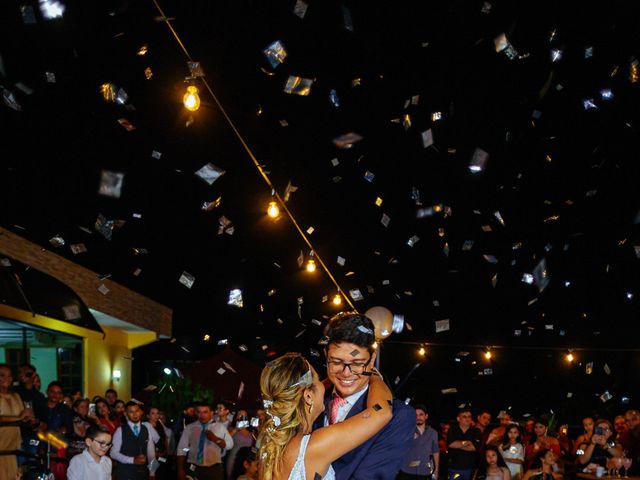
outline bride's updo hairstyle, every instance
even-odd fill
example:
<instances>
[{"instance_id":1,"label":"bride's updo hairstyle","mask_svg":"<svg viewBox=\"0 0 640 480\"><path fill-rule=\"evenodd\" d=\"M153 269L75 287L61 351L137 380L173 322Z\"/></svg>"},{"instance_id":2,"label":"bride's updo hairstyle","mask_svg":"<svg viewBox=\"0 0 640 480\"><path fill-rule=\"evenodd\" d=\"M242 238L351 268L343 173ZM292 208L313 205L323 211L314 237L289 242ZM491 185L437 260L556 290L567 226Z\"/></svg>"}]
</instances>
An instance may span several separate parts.
<instances>
[{"instance_id":1,"label":"bride's updo hairstyle","mask_svg":"<svg viewBox=\"0 0 640 480\"><path fill-rule=\"evenodd\" d=\"M262 372L260 381L261 391L267 416L260 432L259 447L259 456L262 480L271 480L282 467L284 449L291 439L300 431L307 433L311 431L312 425L305 412L306 406L303 393L309 388L314 389L312 369L309 363L300 353L288 353L266 364Z\"/></svg>"}]
</instances>

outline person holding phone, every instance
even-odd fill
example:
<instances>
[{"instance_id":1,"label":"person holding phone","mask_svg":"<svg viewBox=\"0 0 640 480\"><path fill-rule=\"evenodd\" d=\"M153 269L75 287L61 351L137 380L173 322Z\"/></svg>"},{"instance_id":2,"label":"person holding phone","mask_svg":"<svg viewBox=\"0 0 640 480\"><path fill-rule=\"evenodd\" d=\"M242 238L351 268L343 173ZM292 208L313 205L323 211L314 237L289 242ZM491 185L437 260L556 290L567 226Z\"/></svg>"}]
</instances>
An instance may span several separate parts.
<instances>
[{"instance_id":1,"label":"person holding phone","mask_svg":"<svg viewBox=\"0 0 640 480\"><path fill-rule=\"evenodd\" d=\"M620 445L615 443L611 438L614 432L612 424L607 419L600 419L595 424L594 432L589 441L580 444L578 450L578 461L580 465L595 464L606 467L608 459L622 454L622 449Z\"/></svg>"}]
</instances>

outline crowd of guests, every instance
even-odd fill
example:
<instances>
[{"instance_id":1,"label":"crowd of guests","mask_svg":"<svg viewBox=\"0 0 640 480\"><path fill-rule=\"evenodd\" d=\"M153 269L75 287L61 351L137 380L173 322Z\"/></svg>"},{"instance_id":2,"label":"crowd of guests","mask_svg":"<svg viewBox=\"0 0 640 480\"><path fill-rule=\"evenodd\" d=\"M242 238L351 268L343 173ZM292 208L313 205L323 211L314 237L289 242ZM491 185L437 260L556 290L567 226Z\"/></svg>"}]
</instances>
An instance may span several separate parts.
<instances>
[{"instance_id":1,"label":"crowd of guests","mask_svg":"<svg viewBox=\"0 0 640 480\"><path fill-rule=\"evenodd\" d=\"M413 447L406 456L397 479L417 479L421 478L459 480L556 480L576 477L576 473L588 473L601 476L609 472L633 474L639 471L640 443L640 411L631 409L615 417L613 422L605 418L584 417L580 433L571 436L568 425L561 425L555 433L549 432L549 419L526 418L517 421L506 411L502 411L496 416L500 424L492 426L492 413L484 409L474 414L469 408L460 408L455 421L442 423L438 432L428 425L429 412L424 405L416 405L416 428Z\"/></svg>"},{"instance_id":2,"label":"crowd of guests","mask_svg":"<svg viewBox=\"0 0 640 480\"><path fill-rule=\"evenodd\" d=\"M256 480L258 471L255 446L259 424L264 420L264 411L235 410L233 403L221 401L214 408L206 402L193 403L186 406L174 423L169 423L164 412L153 406L146 406L134 400L124 402L112 388L103 395L85 399L79 390L66 395L58 381L50 382L43 395L34 381L37 375L34 365L20 365L17 373L18 383L14 386L13 370L7 364L0 364L0 480L14 480L30 469L47 463L56 480L124 480L145 479L168 480L193 478L223 480Z\"/></svg>"},{"instance_id":3,"label":"crowd of guests","mask_svg":"<svg viewBox=\"0 0 640 480\"><path fill-rule=\"evenodd\" d=\"M326 331L326 377L324 381L303 355L291 352L265 364L260 381L263 404L254 412L236 408L234 404L222 401L214 406L204 402L186 405L176 420L169 423L163 411L133 400L124 403L114 390L107 390L103 396L86 399L79 390L66 397L60 382L50 382L43 396L36 384L37 372L31 364L18 368L18 385L14 387L11 367L0 363L0 480L18 478L18 467L40 458L45 444L55 479L128 480L164 479L233 480L310 480L413 480L569 480L585 472L601 478L607 471L634 473L640 471L640 412L631 409L613 419L585 417L578 433L546 418L513 419L509 411L499 411L494 424L492 411L460 408L454 421L441 423L438 431L429 425L429 410L423 405L410 406L396 399L375 366L374 328L370 318L356 314L340 314L329 323Z\"/></svg>"}]
</instances>

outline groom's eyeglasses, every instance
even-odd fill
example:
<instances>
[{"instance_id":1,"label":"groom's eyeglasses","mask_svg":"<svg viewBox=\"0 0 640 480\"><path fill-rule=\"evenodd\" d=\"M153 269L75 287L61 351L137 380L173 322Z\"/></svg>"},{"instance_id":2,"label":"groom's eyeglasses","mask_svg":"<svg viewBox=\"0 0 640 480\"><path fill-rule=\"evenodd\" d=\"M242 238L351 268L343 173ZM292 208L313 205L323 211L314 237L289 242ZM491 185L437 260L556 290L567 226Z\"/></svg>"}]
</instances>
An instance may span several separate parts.
<instances>
[{"instance_id":1,"label":"groom's eyeglasses","mask_svg":"<svg viewBox=\"0 0 640 480\"><path fill-rule=\"evenodd\" d=\"M345 368L349 368L350 372L356 375L361 375L369 364L372 358L365 362L353 362L347 363L340 360L329 360L327 363L329 371L334 374L345 372L344 371Z\"/></svg>"}]
</instances>

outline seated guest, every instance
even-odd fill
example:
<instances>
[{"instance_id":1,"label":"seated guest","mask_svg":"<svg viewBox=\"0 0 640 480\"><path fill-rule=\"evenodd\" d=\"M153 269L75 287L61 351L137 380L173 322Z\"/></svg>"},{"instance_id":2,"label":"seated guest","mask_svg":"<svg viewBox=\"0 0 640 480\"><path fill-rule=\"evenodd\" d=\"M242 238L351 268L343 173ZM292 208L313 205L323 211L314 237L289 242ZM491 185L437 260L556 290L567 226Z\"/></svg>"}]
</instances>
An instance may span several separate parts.
<instances>
[{"instance_id":1,"label":"seated guest","mask_svg":"<svg viewBox=\"0 0 640 480\"><path fill-rule=\"evenodd\" d=\"M563 480L563 475L555 471L556 463L556 456L551 449L544 448L538 451L532 464L532 468L526 471L523 477L523 480Z\"/></svg>"}]
</instances>

